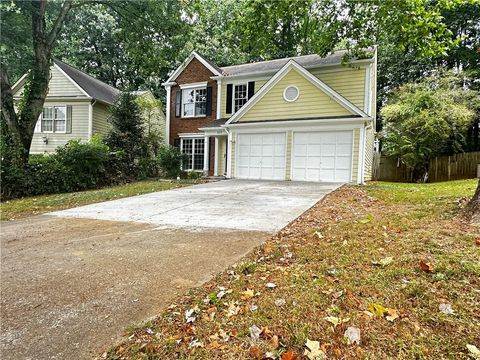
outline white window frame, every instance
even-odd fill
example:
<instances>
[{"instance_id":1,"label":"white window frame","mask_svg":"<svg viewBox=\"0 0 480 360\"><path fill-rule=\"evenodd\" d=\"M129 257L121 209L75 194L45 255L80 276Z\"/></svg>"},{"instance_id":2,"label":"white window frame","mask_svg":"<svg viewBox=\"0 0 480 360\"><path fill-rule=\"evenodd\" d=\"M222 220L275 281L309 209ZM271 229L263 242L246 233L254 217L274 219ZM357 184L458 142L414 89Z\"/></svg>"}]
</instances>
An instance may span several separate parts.
<instances>
[{"instance_id":1,"label":"white window frame","mask_svg":"<svg viewBox=\"0 0 480 360\"><path fill-rule=\"evenodd\" d=\"M207 99L205 101L205 114L200 114L198 115L195 113L196 109L196 92L199 90L205 90L205 99L207 96L207 86L202 83L202 85L198 86L200 85L193 84L181 87L182 94L181 101L181 118L193 118L206 117L206 113ZM189 104L193 104L193 115L184 115L185 98L185 92L191 91L193 90L194 92L194 99L193 103L189 103Z\"/></svg>"},{"instance_id":2,"label":"white window frame","mask_svg":"<svg viewBox=\"0 0 480 360\"><path fill-rule=\"evenodd\" d=\"M39 119L40 122L39 133L55 133L66 134L67 130L67 115L68 117L67 110L67 105L56 105L46 106L44 105L43 109L42 107L42 112ZM57 121L55 117L55 109L58 108L62 108L64 109L65 117L65 127L63 131L55 131L55 122ZM42 124L43 120L43 113L45 108L52 108L52 112L53 116L52 121L52 130L50 131L44 131L43 128Z\"/></svg>"},{"instance_id":3,"label":"white window frame","mask_svg":"<svg viewBox=\"0 0 480 360\"><path fill-rule=\"evenodd\" d=\"M192 150L191 159L192 167L190 168L184 168L182 163L182 170L187 171L203 172L204 162L204 142L201 147L202 153L201 152L202 158L202 164L201 169L194 169L195 154L195 143L198 141L205 141L204 137L197 136L195 137L181 137L180 140L180 150L183 155L184 144L184 140L192 140Z\"/></svg>"},{"instance_id":4,"label":"white window frame","mask_svg":"<svg viewBox=\"0 0 480 360\"><path fill-rule=\"evenodd\" d=\"M232 89L232 114L233 114L240 110L248 101L248 82L243 82L239 83L234 83L232 84L233 88ZM245 86L246 88L246 94L245 103L237 109L235 109L235 99L236 101L235 94L236 93L235 88L238 86Z\"/></svg>"},{"instance_id":5,"label":"white window frame","mask_svg":"<svg viewBox=\"0 0 480 360\"><path fill-rule=\"evenodd\" d=\"M283 97L286 102L293 102L297 100L299 98L300 92L298 87L294 85L289 85L284 89L283 93ZM296 89L297 93L295 97L296 98L290 99L289 100L286 96L286 94L289 88L293 88Z\"/></svg>"}]
</instances>

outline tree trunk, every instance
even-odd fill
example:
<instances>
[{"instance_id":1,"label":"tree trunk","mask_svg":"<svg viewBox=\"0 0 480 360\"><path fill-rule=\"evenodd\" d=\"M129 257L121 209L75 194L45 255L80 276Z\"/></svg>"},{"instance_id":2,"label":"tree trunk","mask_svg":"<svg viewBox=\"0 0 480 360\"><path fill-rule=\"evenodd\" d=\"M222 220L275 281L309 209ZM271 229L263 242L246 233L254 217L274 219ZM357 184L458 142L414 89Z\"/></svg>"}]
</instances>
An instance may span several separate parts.
<instances>
[{"instance_id":1,"label":"tree trunk","mask_svg":"<svg viewBox=\"0 0 480 360\"><path fill-rule=\"evenodd\" d=\"M464 210L465 217L470 221L475 222L480 224L480 180L479 180L476 191Z\"/></svg>"},{"instance_id":2,"label":"tree trunk","mask_svg":"<svg viewBox=\"0 0 480 360\"><path fill-rule=\"evenodd\" d=\"M72 5L71 1L66 1L63 5L60 13L54 23L51 31L47 34L46 29L45 15L47 0L31 0L32 24L32 33L34 56L34 60L32 68L27 78L22 101L17 114L15 113L12 90L7 76L5 67L2 66L0 79L2 94L2 118L4 118L9 132L12 138L14 145L19 147L23 166L27 163L35 126L43 110L43 106L48 92L48 85L50 78L50 71L52 56L52 49L69 11Z\"/></svg>"}]
</instances>

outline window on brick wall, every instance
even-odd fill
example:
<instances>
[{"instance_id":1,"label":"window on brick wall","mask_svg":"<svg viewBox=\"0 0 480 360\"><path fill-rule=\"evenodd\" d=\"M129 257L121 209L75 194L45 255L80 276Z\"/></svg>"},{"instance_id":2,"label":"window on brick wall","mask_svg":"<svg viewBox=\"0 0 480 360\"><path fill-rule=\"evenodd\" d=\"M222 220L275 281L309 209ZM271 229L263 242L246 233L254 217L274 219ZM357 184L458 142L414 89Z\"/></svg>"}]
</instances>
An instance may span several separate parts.
<instances>
[{"instance_id":1,"label":"window on brick wall","mask_svg":"<svg viewBox=\"0 0 480 360\"><path fill-rule=\"evenodd\" d=\"M181 151L187 156L184 162L183 161L182 169L186 171L194 171L203 170L204 162L204 138L181 138Z\"/></svg>"}]
</instances>

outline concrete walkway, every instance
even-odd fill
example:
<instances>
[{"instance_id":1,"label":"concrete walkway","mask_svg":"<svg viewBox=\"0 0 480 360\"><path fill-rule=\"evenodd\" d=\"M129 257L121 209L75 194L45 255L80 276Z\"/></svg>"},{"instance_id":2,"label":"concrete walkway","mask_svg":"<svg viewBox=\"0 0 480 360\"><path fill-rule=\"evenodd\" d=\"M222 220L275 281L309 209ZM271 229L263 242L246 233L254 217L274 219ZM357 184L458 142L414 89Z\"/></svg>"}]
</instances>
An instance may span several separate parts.
<instances>
[{"instance_id":1,"label":"concrete walkway","mask_svg":"<svg viewBox=\"0 0 480 360\"><path fill-rule=\"evenodd\" d=\"M86 206L18 221L1 223L1 321L0 350L2 359L87 359L105 350L120 338L127 326L139 323L159 313L179 294L210 279L214 274L235 262L315 203L338 185L280 182L259 182L231 180L166 191Z\"/></svg>"}]
</instances>

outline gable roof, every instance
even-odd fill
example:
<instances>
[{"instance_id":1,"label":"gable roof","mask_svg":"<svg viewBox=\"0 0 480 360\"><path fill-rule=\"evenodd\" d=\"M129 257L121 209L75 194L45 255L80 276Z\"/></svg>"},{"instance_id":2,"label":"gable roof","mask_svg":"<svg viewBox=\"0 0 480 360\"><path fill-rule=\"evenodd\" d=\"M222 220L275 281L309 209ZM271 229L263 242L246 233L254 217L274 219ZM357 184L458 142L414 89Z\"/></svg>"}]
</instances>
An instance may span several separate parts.
<instances>
[{"instance_id":1,"label":"gable roof","mask_svg":"<svg viewBox=\"0 0 480 360\"><path fill-rule=\"evenodd\" d=\"M264 61L252 63L221 67L222 75L227 76L233 76L252 75L271 72L277 72L291 60L293 60L304 68L310 68L328 65L337 65L342 64L345 56L348 55L348 50L338 50L324 57L322 57L316 54L307 55ZM374 49L366 49L367 52L371 54L372 60L374 56ZM359 61L360 59L354 58L349 61ZM370 61L370 57L366 59L362 59L362 61Z\"/></svg>"},{"instance_id":2,"label":"gable roof","mask_svg":"<svg viewBox=\"0 0 480 360\"><path fill-rule=\"evenodd\" d=\"M115 98L121 91L77 69L59 60L54 59L54 64L89 96L94 99L108 104L112 104L114 102Z\"/></svg>"},{"instance_id":3,"label":"gable roof","mask_svg":"<svg viewBox=\"0 0 480 360\"><path fill-rule=\"evenodd\" d=\"M247 102L244 106L231 117L225 124L226 125L236 122L260 100L264 95L288 73L292 69L297 70L302 76L329 96L341 106L345 108L353 114L351 115L369 119L369 116L341 95L300 65L292 59L290 59L256 94L251 98Z\"/></svg>"},{"instance_id":4,"label":"gable roof","mask_svg":"<svg viewBox=\"0 0 480 360\"><path fill-rule=\"evenodd\" d=\"M190 63L195 57L198 61L199 61L216 76L220 76L222 74L222 70L212 62L208 60L195 51L193 51L190 55L172 74L169 78L166 83L174 82L175 80L181 73Z\"/></svg>"}]
</instances>

